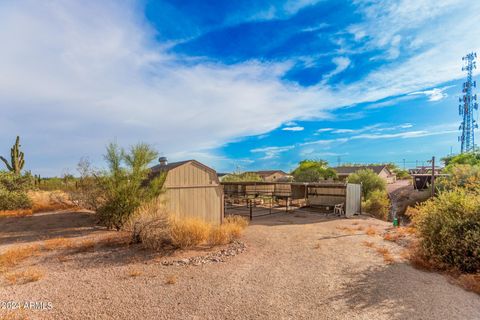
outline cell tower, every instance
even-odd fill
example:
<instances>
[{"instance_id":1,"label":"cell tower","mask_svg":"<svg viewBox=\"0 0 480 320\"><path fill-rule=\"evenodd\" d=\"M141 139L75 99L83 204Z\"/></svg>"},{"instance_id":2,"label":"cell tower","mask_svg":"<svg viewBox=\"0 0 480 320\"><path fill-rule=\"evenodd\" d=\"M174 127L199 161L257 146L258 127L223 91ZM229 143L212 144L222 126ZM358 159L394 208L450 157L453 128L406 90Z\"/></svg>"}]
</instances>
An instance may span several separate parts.
<instances>
[{"instance_id":1,"label":"cell tower","mask_svg":"<svg viewBox=\"0 0 480 320\"><path fill-rule=\"evenodd\" d=\"M474 137L475 130L478 126L474 118L473 110L478 110L477 95L473 95L473 90L476 86L476 81L473 81L473 70L476 69L476 53L470 53L461 59L467 64L462 67L462 71L467 71L467 79L463 86L463 97L459 98L459 115L464 116L459 129L462 135L458 138L461 143L461 153L472 152L475 148Z\"/></svg>"}]
</instances>

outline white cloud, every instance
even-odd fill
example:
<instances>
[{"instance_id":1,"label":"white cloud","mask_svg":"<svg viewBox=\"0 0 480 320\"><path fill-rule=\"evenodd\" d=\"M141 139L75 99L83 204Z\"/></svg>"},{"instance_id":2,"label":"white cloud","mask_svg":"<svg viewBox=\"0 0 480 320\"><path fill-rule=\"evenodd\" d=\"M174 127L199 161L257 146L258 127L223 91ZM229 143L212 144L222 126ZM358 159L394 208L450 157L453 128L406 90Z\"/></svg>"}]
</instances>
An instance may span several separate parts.
<instances>
[{"instance_id":1,"label":"white cloud","mask_svg":"<svg viewBox=\"0 0 480 320\"><path fill-rule=\"evenodd\" d=\"M295 148L294 144L289 146L274 146L261 148L257 148L250 150L253 153L263 153L266 155L260 159L264 160L277 158L280 154Z\"/></svg>"},{"instance_id":2,"label":"white cloud","mask_svg":"<svg viewBox=\"0 0 480 320\"><path fill-rule=\"evenodd\" d=\"M336 66L336 68L332 71L328 73L323 77L324 81L325 81L336 75L341 73L347 69L351 63L351 60L347 57L336 57L332 59L332 61Z\"/></svg>"},{"instance_id":3,"label":"white cloud","mask_svg":"<svg viewBox=\"0 0 480 320\"><path fill-rule=\"evenodd\" d=\"M333 128L323 128L316 130L316 132L320 133L324 132L328 132L334 130Z\"/></svg>"},{"instance_id":4,"label":"white cloud","mask_svg":"<svg viewBox=\"0 0 480 320\"><path fill-rule=\"evenodd\" d=\"M284 131L303 131L304 129L305 128L300 126L297 126L293 127L287 127L281 129Z\"/></svg>"},{"instance_id":5,"label":"white cloud","mask_svg":"<svg viewBox=\"0 0 480 320\"><path fill-rule=\"evenodd\" d=\"M446 87L438 88L434 88L430 90L426 90L409 93L409 95L423 95L427 96L429 101L438 101L442 100L447 97L448 97L448 94L444 91L454 86L444 86Z\"/></svg>"}]
</instances>

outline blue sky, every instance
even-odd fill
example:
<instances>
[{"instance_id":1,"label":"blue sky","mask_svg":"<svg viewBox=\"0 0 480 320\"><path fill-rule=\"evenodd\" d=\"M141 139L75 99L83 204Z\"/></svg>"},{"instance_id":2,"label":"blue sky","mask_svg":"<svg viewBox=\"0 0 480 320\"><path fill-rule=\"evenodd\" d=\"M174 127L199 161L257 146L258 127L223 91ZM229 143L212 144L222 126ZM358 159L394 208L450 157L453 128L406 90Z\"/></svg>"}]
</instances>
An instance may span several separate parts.
<instances>
[{"instance_id":1,"label":"blue sky","mask_svg":"<svg viewBox=\"0 0 480 320\"><path fill-rule=\"evenodd\" d=\"M302 159L326 159L333 165L340 163L394 162L411 167L428 159L459 151L457 103L463 78L461 57L471 51L480 52L479 2L466 0L330 1L301 0L297 1L69 1L55 2L7 0L0 3L0 111L0 153L6 155L17 134L22 137L28 170L46 176L74 172L80 157L87 157L100 168L105 145L114 140L125 147L140 141L148 142L172 161L194 158L222 171L264 169L291 169Z\"/></svg>"}]
</instances>

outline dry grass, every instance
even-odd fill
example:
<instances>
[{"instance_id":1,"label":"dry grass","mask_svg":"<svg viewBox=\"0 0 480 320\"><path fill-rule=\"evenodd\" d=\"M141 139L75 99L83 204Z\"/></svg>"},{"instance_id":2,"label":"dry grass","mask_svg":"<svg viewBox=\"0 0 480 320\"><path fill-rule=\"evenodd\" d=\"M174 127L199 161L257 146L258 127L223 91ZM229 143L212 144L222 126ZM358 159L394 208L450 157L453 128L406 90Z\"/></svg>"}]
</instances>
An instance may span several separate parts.
<instances>
[{"instance_id":1,"label":"dry grass","mask_svg":"<svg viewBox=\"0 0 480 320\"><path fill-rule=\"evenodd\" d=\"M67 194L63 192L59 191L30 191L28 194L33 204L32 209L34 213L41 212L45 212L61 210L75 208L75 206L70 202Z\"/></svg>"},{"instance_id":2,"label":"dry grass","mask_svg":"<svg viewBox=\"0 0 480 320\"><path fill-rule=\"evenodd\" d=\"M165 283L169 285L171 285L176 284L177 280L177 277L174 275L170 275L168 276L167 277Z\"/></svg>"},{"instance_id":3,"label":"dry grass","mask_svg":"<svg viewBox=\"0 0 480 320\"><path fill-rule=\"evenodd\" d=\"M410 260L411 256L411 253L409 249L405 249L400 252L400 257L405 260Z\"/></svg>"},{"instance_id":4,"label":"dry grass","mask_svg":"<svg viewBox=\"0 0 480 320\"><path fill-rule=\"evenodd\" d=\"M0 210L0 218L3 217L18 217L29 216L33 214L33 210L31 209L19 209L17 210Z\"/></svg>"},{"instance_id":5,"label":"dry grass","mask_svg":"<svg viewBox=\"0 0 480 320\"><path fill-rule=\"evenodd\" d=\"M478 274L466 274L460 275L457 279L458 283L464 288L469 291L475 292L476 293L480 295L480 273Z\"/></svg>"},{"instance_id":6,"label":"dry grass","mask_svg":"<svg viewBox=\"0 0 480 320\"><path fill-rule=\"evenodd\" d=\"M370 226L365 229L365 233L369 236L375 236L377 233L376 229Z\"/></svg>"},{"instance_id":7,"label":"dry grass","mask_svg":"<svg viewBox=\"0 0 480 320\"><path fill-rule=\"evenodd\" d=\"M26 320L30 319L26 316L25 311L26 310L14 310L16 311L11 311L6 313L2 315L0 315L0 320Z\"/></svg>"},{"instance_id":8,"label":"dry grass","mask_svg":"<svg viewBox=\"0 0 480 320\"><path fill-rule=\"evenodd\" d=\"M385 263L390 264L394 262L395 262L395 260L388 249L388 248L383 247L379 247L375 249L377 253L379 253L383 258Z\"/></svg>"},{"instance_id":9,"label":"dry grass","mask_svg":"<svg viewBox=\"0 0 480 320\"><path fill-rule=\"evenodd\" d=\"M30 257L38 254L40 246L36 245L30 245L28 246L14 247L6 251L0 255L0 272L5 272L9 268L15 267L23 261Z\"/></svg>"},{"instance_id":10,"label":"dry grass","mask_svg":"<svg viewBox=\"0 0 480 320\"><path fill-rule=\"evenodd\" d=\"M130 277L137 277L143 274L143 270L142 272L140 269L133 267L132 267L127 270L127 275Z\"/></svg>"},{"instance_id":11,"label":"dry grass","mask_svg":"<svg viewBox=\"0 0 480 320\"><path fill-rule=\"evenodd\" d=\"M87 252L91 252L95 251L95 249L96 241L93 239L87 239L80 242L80 243L75 245L75 251L79 253Z\"/></svg>"},{"instance_id":12,"label":"dry grass","mask_svg":"<svg viewBox=\"0 0 480 320\"><path fill-rule=\"evenodd\" d=\"M34 268L28 268L27 270L21 271L12 272L5 274L5 278L9 283L13 285L16 284L24 284L37 281L44 277L44 273L38 269Z\"/></svg>"},{"instance_id":13,"label":"dry grass","mask_svg":"<svg viewBox=\"0 0 480 320\"><path fill-rule=\"evenodd\" d=\"M46 240L45 240L43 244L43 248L48 251L55 250L66 249L70 249L74 247L74 243L71 239L61 237L63 238L57 238Z\"/></svg>"},{"instance_id":14,"label":"dry grass","mask_svg":"<svg viewBox=\"0 0 480 320\"><path fill-rule=\"evenodd\" d=\"M363 241L362 244L367 247L372 248L376 245L372 242L368 241Z\"/></svg>"},{"instance_id":15,"label":"dry grass","mask_svg":"<svg viewBox=\"0 0 480 320\"><path fill-rule=\"evenodd\" d=\"M208 241L210 245L221 245L229 243L233 240L239 238L244 230L248 224L248 220L242 217L238 216L227 216L222 225L212 227L209 233L209 239Z\"/></svg>"},{"instance_id":16,"label":"dry grass","mask_svg":"<svg viewBox=\"0 0 480 320\"><path fill-rule=\"evenodd\" d=\"M197 219L188 218L186 219L176 219L172 220L169 231L172 244L176 247L181 248L189 248L197 246L204 243L208 240L210 231L210 225L202 221Z\"/></svg>"},{"instance_id":17,"label":"dry grass","mask_svg":"<svg viewBox=\"0 0 480 320\"><path fill-rule=\"evenodd\" d=\"M100 245L108 247L112 247L129 245L131 241L131 235L129 232L125 232L119 231L120 232L115 232L115 233L104 236L97 240L97 245Z\"/></svg>"},{"instance_id":18,"label":"dry grass","mask_svg":"<svg viewBox=\"0 0 480 320\"><path fill-rule=\"evenodd\" d=\"M356 233L356 229L354 228L347 227L343 226L338 226L340 227L336 227L336 229L344 232L347 233L351 234L355 234Z\"/></svg>"}]
</instances>

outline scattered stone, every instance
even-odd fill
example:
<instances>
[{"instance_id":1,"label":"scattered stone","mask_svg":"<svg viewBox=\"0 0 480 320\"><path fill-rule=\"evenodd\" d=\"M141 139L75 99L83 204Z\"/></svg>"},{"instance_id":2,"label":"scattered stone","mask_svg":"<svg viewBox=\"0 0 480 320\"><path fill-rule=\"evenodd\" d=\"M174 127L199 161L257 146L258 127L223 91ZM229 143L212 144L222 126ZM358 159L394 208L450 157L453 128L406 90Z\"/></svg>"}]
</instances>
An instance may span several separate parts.
<instances>
[{"instance_id":1,"label":"scattered stone","mask_svg":"<svg viewBox=\"0 0 480 320\"><path fill-rule=\"evenodd\" d=\"M214 253L210 253L204 256L196 256L188 258L177 260L167 260L160 262L164 266L184 266L189 265L198 266L204 264L225 262L227 257L232 257L237 255L245 251L246 245L242 242L238 241L234 241L226 248Z\"/></svg>"}]
</instances>

